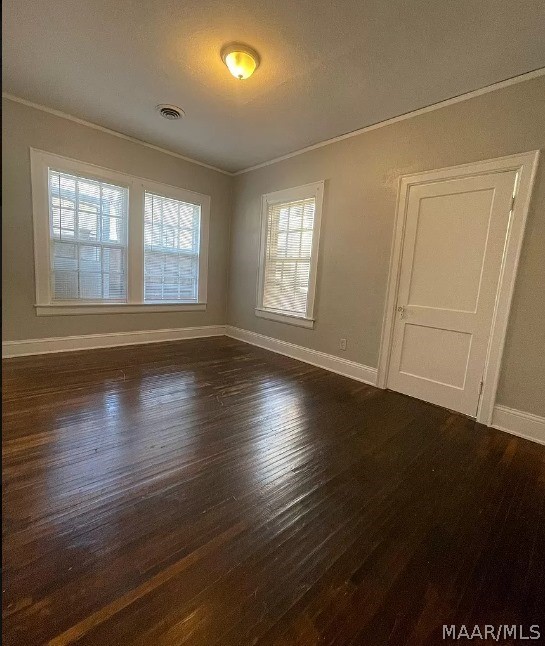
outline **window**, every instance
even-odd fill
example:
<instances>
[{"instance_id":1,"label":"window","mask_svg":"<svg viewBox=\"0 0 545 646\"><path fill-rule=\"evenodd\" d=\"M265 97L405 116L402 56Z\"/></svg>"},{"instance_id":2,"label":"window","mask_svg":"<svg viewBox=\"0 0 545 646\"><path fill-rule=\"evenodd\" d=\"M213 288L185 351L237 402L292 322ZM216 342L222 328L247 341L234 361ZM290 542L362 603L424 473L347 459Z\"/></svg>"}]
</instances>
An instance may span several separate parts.
<instances>
[{"instance_id":1,"label":"window","mask_svg":"<svg viewBox=\"0 0 545 646\"><path fill-rule=\"evenodd\" d=\"M49 169L49 210L51 273L50 277L52 300L125 301L127 288L126 273L126 261L128 206L128 192L126 188L87 178Z\"/></svg>"},{"instance_id":2,"label":"window","mask_svg":"<svg viewBox=\"0 0 545 646\"><path fill-rule=\"evenodd\" d=\"M145 192L145 253L144 257L145 277L145 300L150 302L165 301L196 302L198 297L199 259L200 205L177 200L152 193Z\"/></svg>"},{"instance_id":3,"label":"window","mask_svg":"<svg viewBox=\"0 0 545 646\"><path fill-rule=\"evenodd\" d=\"M148 181L32 149L31 156L34 223L37 315L45 315L205 309L206 300L208 231L210 200L208 196Z\"/></svg>"},{"instance_id":4,"label":"window","mask_svg":"<svg viewBox=\"0 0 545 646\"><path fill-rule=\"evenodd\" d=\"M310 328L314 325L313 311L317 264L320 224L323 195L323 181L313 184L268 194L262 197L262 231L259 272L257 316Z\"/></svg>"}]
</instances>

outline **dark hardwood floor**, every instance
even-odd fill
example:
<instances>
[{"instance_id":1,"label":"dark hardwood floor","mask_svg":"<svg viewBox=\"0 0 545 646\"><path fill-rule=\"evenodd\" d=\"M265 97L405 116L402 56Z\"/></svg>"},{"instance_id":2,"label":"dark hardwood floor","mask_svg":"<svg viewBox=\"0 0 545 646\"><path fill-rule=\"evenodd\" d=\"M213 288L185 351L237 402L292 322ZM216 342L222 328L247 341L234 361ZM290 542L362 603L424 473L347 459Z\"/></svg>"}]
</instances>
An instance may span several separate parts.
<instances>
[{"instance_id":1,"label":"dark hardwood floor","mask_svg":"<svg viewBox=\"0 0 545 646\"><path fill-rule=\"evenodd\" d=\"M408 397L367 386L296 361L224 337L15 359L4 362L3 455L3 613L4 644L191 645L301 644L442 645L442 624L539 624L545 634L545 447L478 425L461 416Z\"/></svg>"}]
</instances>

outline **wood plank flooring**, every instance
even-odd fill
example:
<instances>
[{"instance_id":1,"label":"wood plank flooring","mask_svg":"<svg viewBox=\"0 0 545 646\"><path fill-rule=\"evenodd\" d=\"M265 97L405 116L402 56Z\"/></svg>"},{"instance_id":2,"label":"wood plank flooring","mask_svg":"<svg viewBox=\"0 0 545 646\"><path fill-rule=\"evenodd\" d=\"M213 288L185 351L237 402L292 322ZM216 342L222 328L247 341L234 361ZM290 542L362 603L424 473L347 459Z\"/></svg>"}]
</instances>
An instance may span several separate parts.
<instances>
[{"instance_id":1,"label":"wood plank flooring","mask_svg":"<svg viewBox=\"0 0 545 646\"><path fill-rule=\"evenodd\" d=\"M223 337L15 359L4 362L3 425L3 631L5 644L190 645L432 645L443 643L442 624L539 624L545 634L545 447L478 425L461 416L396 393L382 391L305 364Z\"/></svg>"}]
</instances>

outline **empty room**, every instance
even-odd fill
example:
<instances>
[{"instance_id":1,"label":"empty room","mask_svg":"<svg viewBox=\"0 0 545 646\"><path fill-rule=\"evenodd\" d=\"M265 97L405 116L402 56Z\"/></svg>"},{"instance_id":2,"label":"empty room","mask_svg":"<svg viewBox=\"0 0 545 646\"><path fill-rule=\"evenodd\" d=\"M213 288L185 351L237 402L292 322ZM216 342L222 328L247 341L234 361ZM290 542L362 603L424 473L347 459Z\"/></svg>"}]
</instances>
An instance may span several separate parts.
<instances>
[{"instance_id":1,"label":"empty room","mask_svg":"<svg viewBox=\"0 0 545 646\"><path fill-rule=\"evenodd\" d=\"M2 190L2 537L2 636L6 646L69 645L299 646L414 646L545 643L545 6L542 0L344 0L211 1L161 0L6 0L3 6Z\"/></svg>"}]
</instances>

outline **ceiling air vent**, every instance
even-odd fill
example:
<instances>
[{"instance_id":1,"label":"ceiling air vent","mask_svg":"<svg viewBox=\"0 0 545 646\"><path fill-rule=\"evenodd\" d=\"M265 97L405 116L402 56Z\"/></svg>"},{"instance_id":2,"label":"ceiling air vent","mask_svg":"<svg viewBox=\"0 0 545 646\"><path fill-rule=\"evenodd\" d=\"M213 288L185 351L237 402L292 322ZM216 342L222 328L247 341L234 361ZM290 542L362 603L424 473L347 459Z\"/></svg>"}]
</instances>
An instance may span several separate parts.
<instances>
[{"instance_id":1,"label":"ceiling air vent","mask_svg":"<svg viewBox=\"0 0 545 646\"><path fill-rule=\"evenodd\" d=\"M170 120L175 120L179 119L185 115L184 111L180 108L174 105L168 104L160 104L156 106L157 109L164 118Z\"/></svg>"}]
</instances>

